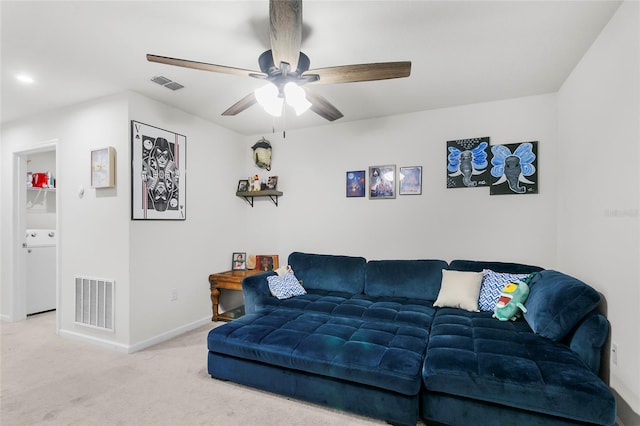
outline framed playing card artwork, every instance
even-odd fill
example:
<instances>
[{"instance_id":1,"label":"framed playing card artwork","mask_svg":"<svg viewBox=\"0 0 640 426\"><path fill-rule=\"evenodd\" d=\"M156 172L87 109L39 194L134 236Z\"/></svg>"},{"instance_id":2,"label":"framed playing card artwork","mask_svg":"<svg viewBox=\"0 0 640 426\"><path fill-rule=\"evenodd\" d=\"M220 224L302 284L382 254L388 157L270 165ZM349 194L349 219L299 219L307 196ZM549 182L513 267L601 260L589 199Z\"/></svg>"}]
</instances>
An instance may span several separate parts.
<instances>
[{"instance_id":1,"label":"framed playing card artwork","mask_svg":"<svg viewBox=\"0 0 640 426\"><path fill-rule=\"evenodd\" d=\"M132 220L186 220L186 136L132 120L131 125L132 167Z\"/></svg>"}]
</instances>

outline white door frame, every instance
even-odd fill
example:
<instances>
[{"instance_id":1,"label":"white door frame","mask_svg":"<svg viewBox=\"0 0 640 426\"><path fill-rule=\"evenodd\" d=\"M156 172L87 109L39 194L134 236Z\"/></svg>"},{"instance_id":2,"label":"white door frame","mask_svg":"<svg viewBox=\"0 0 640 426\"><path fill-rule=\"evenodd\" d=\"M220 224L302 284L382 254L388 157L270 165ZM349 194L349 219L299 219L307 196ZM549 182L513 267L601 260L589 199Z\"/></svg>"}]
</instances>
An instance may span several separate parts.
<instances>
[{"instance_id":1,"label":"white door frame","mask_svg":"<svg viewBox=\"0 0 640 426\"><path fill-rule=\"evenodd\" d=\"M26 157L36 153L56 151L56 175L60 169L60 162L58 152L58 139L40 143L29 149L13 152L12 199L12 220L13 218L11 253L12 258L11 265L11 273L12 277L9 281L9 292L11 300L10 307L9 321L13 322L26 319L26 254L22 245L26 228L26 188L25 181L27 169ZM56 190L56 231L58 235L58 241L56 245L56 270L55 274L56 290L56 334L59 330L60 284L60 258L61 228L59 195Z\"/></svg>"}]
</instances>

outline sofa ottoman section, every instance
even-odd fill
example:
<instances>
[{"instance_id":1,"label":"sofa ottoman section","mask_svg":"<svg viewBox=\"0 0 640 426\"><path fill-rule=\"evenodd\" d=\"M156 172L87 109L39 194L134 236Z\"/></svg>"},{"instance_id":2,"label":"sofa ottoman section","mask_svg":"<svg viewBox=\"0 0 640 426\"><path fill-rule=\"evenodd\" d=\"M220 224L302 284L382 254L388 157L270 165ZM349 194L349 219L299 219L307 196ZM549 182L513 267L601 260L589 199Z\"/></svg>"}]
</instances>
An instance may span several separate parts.
<instances>
[{"instance_id":1,"label":"sofa ottoman section","mask_svg":"<svg viewBox=\"0 0 640 426\"><path fill-rule=\"evenodd\" d=\"M419 412L419 394L422 384L422 366L429 335L427 329L410 325L379 322L283 309L265 309L211 330L208 336L208 372L212 377L244 384L302 399L325 404L400 424L416 424ZM350 397L353 401L347 407L343 406Z\"/></svg>"},{"instance_id":2,"label":"sofa ottoman section","mask_svg":"<svg viewBox=\"0 0 640 426\"><path fill-rule=\"evenodd\" d=\"M265 310L258 314L247 315L224 326L212 329L208 336L208 349L212 352L327 376L372 386L407 395L417 395L421 386L422 363L429 336L426 329L406 325L367 321L357 319L283 310Z\"/></svg>"}]
</instances>

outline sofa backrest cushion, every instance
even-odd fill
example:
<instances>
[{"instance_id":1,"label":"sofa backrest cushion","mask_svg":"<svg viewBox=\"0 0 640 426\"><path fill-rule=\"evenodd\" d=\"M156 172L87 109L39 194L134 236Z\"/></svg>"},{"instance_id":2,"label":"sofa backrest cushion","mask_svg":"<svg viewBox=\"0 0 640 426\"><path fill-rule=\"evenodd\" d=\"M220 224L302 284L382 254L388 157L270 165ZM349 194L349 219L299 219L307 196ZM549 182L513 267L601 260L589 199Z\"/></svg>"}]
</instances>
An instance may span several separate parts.
<instances>
[{"instance_id":1,"label":"sofa backrest cushion","mask_svg":"<svg viewBox=\"0 0 640 426\"><path fill-rule=\"evenodd\" d=\"M432 301L436 301L442 280L442 269L447 269L447 262L442 260L428 260L373 260L368 262L366 266L366 275L365 294L374 297L401 297Z\"/></svg>"},{"instance_id":2,"label":"sofa backrest cushion","mask_svg":"<svg viewBox=\"0 0 640 426\"><path fill-rule=\"evenodd\" d=\"M288 258L288 263L292 268L297 278L302 281L304 288L308 290L311 289L342 292L353 294L362 294L364 290L366 260L362 257L356 257L335 255L313 254L298 252L292 252Z\"/></svg>"},{"instance_id":3,"label":"sofa backrest cushion","mask_svg":"<svg viewBox=\"0 0 640 426\"><path fill-rule=\"evenodd\" d=\"M543 268L536 266L517 263L504 262L486 261L462 260L454 260L449 265L448 269L462 271L469 271L480 272L487 269L500 273L521 274L528 274L534 272L542 271Z\"/></svg>"},{"instance_id":4,"label":"sofa backrest cushion","mask_svg":"<svg viewBox=\"0 0 640 426\"><path fill-rule=\"evenodd\" d=\"M530 292L525 304L527 310L524 314L524 318L534 332L555 341L560 341L577 325L580 320L597 307L600 301L600 294L594 289L578 279L554 270L545 270L535 274L529 284Z\"/></svg>"}]
</instances>

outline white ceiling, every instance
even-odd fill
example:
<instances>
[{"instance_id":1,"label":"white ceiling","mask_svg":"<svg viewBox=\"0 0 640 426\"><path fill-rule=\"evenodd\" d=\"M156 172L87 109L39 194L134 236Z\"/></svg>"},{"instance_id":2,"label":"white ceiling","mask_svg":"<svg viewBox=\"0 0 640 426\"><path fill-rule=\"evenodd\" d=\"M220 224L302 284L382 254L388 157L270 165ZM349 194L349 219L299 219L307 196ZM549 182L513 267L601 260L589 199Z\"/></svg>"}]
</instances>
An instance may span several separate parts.
<instances>
[{"instance_id":1,"label":"white ceiling","mask_svg":"<svg viewBox=\"0 0 640 426\"><path fill-rule=\"evenodd\" d=\"M268 48L268 1L19 1L1 1L1 117L4 122L127 90L133 91L201 117L242 134L253 135L278 130L331 124L310 111L298 118L291 110L285 119L275 121L256 105L234 117L220 116L225 109L262 84L258 79L200 71L147 62L144 54L149 53L242 68L258 70L257 57ZM304 34L301 49L311 58L311 69L336 65L405 60L412 60L412 76L404 79L316 86L315 90L345 114L335 123L473 103L556 92L621 3L617 1L348 1L304 0L303 5ZM174 92L149 80L161 74L186 86ZM14 79L17 73L30 73L36 82L28 87Z\"/></svg>"}]
</instances>

